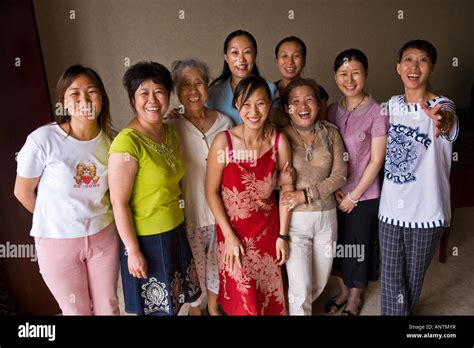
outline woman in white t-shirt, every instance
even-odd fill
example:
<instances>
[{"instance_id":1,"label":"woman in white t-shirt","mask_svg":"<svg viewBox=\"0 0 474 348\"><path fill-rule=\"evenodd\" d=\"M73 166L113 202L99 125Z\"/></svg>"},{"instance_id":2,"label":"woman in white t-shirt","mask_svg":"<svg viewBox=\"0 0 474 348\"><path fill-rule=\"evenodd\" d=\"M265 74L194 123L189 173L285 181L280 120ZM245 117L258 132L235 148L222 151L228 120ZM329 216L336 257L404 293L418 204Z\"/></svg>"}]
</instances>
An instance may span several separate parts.
<instances>
[{"instance_id":1,"label":"woman in white t-shirt","mask_svg":"<svg viewBox=\"0 0 474 348\"><path fill-rule=\"evenodd\" d=\"M116 291L118 276L118 236L115 225L108 192L107 155L111 142L109 100L100 77L94 70L77 64L68 68L59 79L56 89L57 103L54 117L56 122L40 127L29 135L17 158L17 173L14 194L27 210L34 214L31 234L35 238L39 267L44 280L58 303L64 315L118 315L119 311Z\"/></svg>"}]
</instances>

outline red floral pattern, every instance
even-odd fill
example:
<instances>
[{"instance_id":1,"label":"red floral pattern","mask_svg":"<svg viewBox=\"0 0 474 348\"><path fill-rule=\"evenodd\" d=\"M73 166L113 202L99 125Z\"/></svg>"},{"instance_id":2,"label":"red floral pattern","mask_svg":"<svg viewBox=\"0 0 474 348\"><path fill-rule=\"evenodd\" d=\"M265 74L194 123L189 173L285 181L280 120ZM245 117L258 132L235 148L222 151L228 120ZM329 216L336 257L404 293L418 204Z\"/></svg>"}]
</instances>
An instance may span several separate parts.
<instances>
[{"instance_id":1,"label":"red floral pattern","mask_svg":"<svg viewBox=\"0 0 474 348\"><path fill-rule=\"evenodd\" d=\"M217 226L218 247L219 291L218 300L225 312L230 315L285 315L286 311L281 271L276 259L276 242L279 230L279 217L278 206L274 192L277 182L276 146L257 159L257 163L231 162L225 168L223 173L221 194L229 219L236 234L240 239L245 249L242 268L235 267L231 273L225 266L223 257L224 247L224 239L221 229Z\"/></svg>"}]
</instances>

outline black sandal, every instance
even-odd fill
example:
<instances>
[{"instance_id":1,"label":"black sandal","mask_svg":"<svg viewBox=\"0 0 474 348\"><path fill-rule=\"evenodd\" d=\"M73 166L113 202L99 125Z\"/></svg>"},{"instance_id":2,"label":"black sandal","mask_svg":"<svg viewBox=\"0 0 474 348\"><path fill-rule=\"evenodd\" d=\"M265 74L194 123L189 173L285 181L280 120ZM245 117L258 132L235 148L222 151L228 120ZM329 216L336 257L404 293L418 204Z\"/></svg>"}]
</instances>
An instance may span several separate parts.
<instances>
[{"instance_id":1,"label":"black sandal","mask_svg":"<svg viewBox=\"0 0 474 348\"><path fill-rule=\"evenodd\" d=\"M341 316L359 316L363 305L363 302L361 301L358 306L358 313L356 314L352 313L351 311L347 310L347 305L344 309L341 314Z\"/></svg>"},{"instance_id":2,"label":"black sandal","mask_svg":"<svg viewBox=\"0 0 474 348\"><path fill-rule=\"evenodd\" d=\"M327 314L336 314L343 306L347 304L347 300L340 304L337 304L336 301L337 295L336 295L325 304L324 309ZM334 307L336 307L337 311L333 312L330 310Z\"/></svg>"}]
</instances>

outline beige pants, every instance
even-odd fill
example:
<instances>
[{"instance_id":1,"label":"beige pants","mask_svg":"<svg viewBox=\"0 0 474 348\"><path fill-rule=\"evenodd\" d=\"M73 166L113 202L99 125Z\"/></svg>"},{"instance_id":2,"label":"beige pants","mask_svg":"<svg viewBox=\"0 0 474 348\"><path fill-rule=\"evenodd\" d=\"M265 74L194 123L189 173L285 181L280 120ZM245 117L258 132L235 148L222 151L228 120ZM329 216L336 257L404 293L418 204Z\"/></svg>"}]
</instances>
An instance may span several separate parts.
<instances>
[{"instance_id":1,"label":"beige pants","mask_svg":"<svg viewBox=\"0 0 474 348\"><path fill-rule=\"evenodd\" d=\"M336 209L319 212L293 212L291 218L289 233L291 239L290 246L290 254L286 265L288 276L289 290L288 288L289 315L312 315L312 303L323 291L327 283L331 271L333 260L332 248L333 244L337 239L337 220Z\"/></svg>"}]
</instances>

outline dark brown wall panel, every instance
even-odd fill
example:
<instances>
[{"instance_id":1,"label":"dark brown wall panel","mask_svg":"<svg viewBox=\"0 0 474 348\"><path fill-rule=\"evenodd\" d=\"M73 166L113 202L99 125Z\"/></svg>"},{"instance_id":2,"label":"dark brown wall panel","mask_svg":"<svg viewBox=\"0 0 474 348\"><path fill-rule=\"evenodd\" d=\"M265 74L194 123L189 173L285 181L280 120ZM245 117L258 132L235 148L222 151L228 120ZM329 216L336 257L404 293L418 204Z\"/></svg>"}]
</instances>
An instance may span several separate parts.
<instances>
[{"instance_id":1,"label":"dark brown wall panel","mask_svg":"<svg viewBox=\"0 0 474 348\"><path fill-rule=\"evenodd\" d=\"M0 173L1 190L0 213L0 243L4 246L34 245L34 240L29 235L32 217L17 201L13 194L16 166L15 155L24 143L28 134L39 126L48 122L52 114L47 84L32 2L31 0L1 0L0 5L0 103L1 107L0 154L3 163ZM5 280L9 297L15 308L17 314L40 315L56 314L60 312L55 301L43 281L39 271L37 262L32 262L30 258L4 257L0 258L2 275Z\"/></svg>"}]
</instances>

